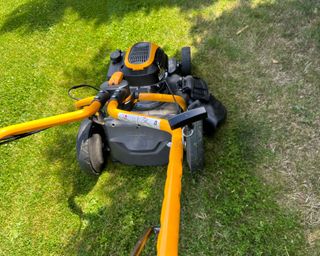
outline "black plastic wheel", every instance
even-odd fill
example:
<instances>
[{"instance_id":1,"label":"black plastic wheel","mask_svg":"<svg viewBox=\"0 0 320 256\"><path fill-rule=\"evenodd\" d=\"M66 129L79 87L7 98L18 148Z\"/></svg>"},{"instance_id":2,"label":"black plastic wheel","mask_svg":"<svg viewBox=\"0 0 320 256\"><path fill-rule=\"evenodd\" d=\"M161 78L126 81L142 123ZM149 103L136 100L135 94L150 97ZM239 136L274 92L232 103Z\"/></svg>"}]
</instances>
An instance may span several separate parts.
<instances>
[{"instance_id":1,"label":"black plastic wheel","mask_svg":"<svg viewBox=\"0 0 320 256\"><path fill-rule=\"evenodd\" d=\"M193 128L191 129L187 127L184 129L186 129L185 134L186 132L186 157L189 168L192 174L203 171L204 165L204 157L203 136L203 121L201 120L194 123L193 124Z\"/></svg>"},{"instance_id":2,"label":"black plastic wheel","mask_svg":"<svg viewBox=\"0 0 320 256\"><path fill-rule=\"evenodd\" d=\"M107 161L107 146L105 142L106 141L104 132L103 127L87 119L82 122L78 133L77 140L77 157L80 167L84 171L88 174L97 176L101 174L106 165Z\"/></svg>"},{"instance_id":3,"label":"black plastic wheel","mask_svg":"<svg viewBox=\"0 0 320 256\"><path fill-rule=\"evenodd\" d=\"M183 76L191 75L191 48L189 47L183 47L181 50L181 72Z\"/></svg>"}]
</instances>

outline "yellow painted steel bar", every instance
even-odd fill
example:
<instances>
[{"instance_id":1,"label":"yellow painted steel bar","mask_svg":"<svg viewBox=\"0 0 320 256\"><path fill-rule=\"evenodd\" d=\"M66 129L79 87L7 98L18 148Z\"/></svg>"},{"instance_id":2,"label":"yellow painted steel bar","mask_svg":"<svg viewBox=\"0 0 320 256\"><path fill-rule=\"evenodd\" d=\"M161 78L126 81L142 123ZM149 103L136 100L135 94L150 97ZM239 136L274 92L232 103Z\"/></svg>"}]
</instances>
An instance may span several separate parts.
<instances>
[{"instance_id":1,"label":"yellow painted steel bar","mask_svg":"<svg viewBox=\"0 0 320 256\"><path fill-rule=\"evenodd\" d=\"M93 100L95 96L90 96L92 97L89 97L82 99L76 101L75 103L75 107L78 109L82 108L82 107L90 105Z\"/></svg>"},{"instance_id":2,"label":"yellow painted steel bar","mask_svg":"<svg viewBox=\"0 0 320 256\"><path fill-rule=\"evenodd\" d=\"M23 134L23 133L35 131L54 126L68 123L81 120L93 115L98 112L101 106L101 103L97 101L93 101L89 106L83 108L83 109L68 113L40 119L32 121L14 125L8 126L0 129L0 139L1 139L15 135Z\"/></svg>"},{"instance_id":3,"label":"yellow painted steel bar","mask_svg":"<svg viewBox=\"0 0 320 256\"><path fill-rule=\"evenodd\" d=\"M127 111L119 110L117 100L111 100L108 104L107 111L110 116L116 119L126 118L130 117L127 121L137 120L137 123L141 121L141 125L145 125L150 127L150 123L144 121L151 120L157 124L153 128L159 129L167 132L172 135L172 141L167 172L167 177L165 187L164 196L160 219L161 227L157 244L157 252L158 256L178 256L179 229L180 221L180 200L181 186L182 166L183 154L182 133L181 129L171 130L168 120ZM74 112L63 114L6 127L0 129L0 139L24 133L38 130L81 120L95 114L101 107L100 101L92 101L90 105ZM169 95L171 99L156 94L148 98L148 96L142 96L143 100L164 101L173 102L172 95ZM81 103L88 103L89 99Z\"/></svg>"},{"instance_id":4,"label":"yellow painted steel bar","mask_svg":"<svg viewBox=\"0 0 320 256\"><path fill-rule=\"evenodd\" d=\"M187 107L186 103L183 97L176 95L175 94L173 98L173 95L168 94L150 93L140 93L138 99L138 100L143 101L150 101L169 102L175 102L175 99L183 111L184 111L188 108Z\"/></svg>"},{"instance_id":5,"label":"yellow painted steel bar","mask_svg":"<svg viewBox=\"0 0 320 256\"><path fill-rule=\"evenodd\" d=\"M157 256L177 256L178 254L179 233L180 219L180 201L181 187L182 167L183 155L182 132L181 128L172 131L172 141L169 158L169 164L167 170L167 176L165 186L164 197L162 205L160 224L160 231L157 243Z\"/></svg>"},{"instance_id":6,"label":"yellow painted steel bar","mask_svg":"<svg viewBox=\"0 0 320 256\"><path fill-rule=\"evenodd\" d=\"M153 227L149 227L151 228L148 228L142 237L138 242L133 250L130 255L131 256L139 256L141 255L146 244L149 238L152 234L153 230L154 231Z\"/></svg>"},{"instance_id":7,"label":"yellow painted steel bar","mask_svg":"<svg viewBox=\"0 0 320 256\"><path fill-rule=\"evenodd\" d=\"M149 101L168 102L175 102L175 99L183 111L186 111L187 106L185 101L183 97L176 95L175 95L173 99L173 96L169 94L148 93L140 93L138 99L140 101ZM90 104L94 98L94 96L92 96L76 101L75 103L75 107L78 109L85 106L90 105Z\"/></svg>"},{"instance_id":8,"label":"yellow painted steel bar","mask_svg":"<svg viewBox=\"0 0 320 256\"><path fill-rule=\"evenodd\" d=\"M160 231L157 243L157 256L177 256L178 254L179 231L180 221L180 203L181 185L182 169L183 153L182 132L181 128L173 130L172 131L167 120L158 118L160 125L159 129L168 132L172 135L172 141L169 158L169 163L167 171L167 177L165 185L164 197L162 207L160 220L161 224ZM119 119L119 115L127 115L131 117L137 117L156 118L150 116L134 113L117 109L119 103L115 100L113 100L108 103L107 111L110 116L116 119Z\"/></svg>"},{"instance_id":9,"label":"yellow painted steel bar","mask_svg":"<svg viewBox=\"0 0 320 256\"><path fill-rule=\"evenodd\" d=\"M153 120L158 122L159 126L158 130L162 130L167 132L171 134L172 132L171 128L167 120L156 117L136 113L128 111L121 110L117 108L119 103L115 100L111 100L108 104L107 109L108 114L113 118L127 121L131 121L135 116L137 121L139 117L143 117L147 119L153 119ZM126 120L122 118L120 118L123 116L127 116L129 118ZM136 124L144 125L144 123L140 122ZM155 127L151 127L156 129L158 129Z\"/></svg>"}]
</instances>

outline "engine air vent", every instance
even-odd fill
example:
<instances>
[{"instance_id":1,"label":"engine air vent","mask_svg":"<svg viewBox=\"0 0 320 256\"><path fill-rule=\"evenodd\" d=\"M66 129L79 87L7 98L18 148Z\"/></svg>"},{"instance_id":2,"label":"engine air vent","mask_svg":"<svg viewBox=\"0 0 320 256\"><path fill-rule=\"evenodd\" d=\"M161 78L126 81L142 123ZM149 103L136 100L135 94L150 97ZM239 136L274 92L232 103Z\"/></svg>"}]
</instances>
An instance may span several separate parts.
<instances>
[{"instance_id":1,"label":"engine air vent","mask_svg":"<svg viewBox=\"0 0 320 256\"><path fill-rule=\"evenodd\" d=\"M150 44L148 43L140 43L138 44L137 44L133 47L132 47L128 57L130 63L135 64L141 64L145 62L149 59L150 51Z\"/></svg>"}]
</instances>

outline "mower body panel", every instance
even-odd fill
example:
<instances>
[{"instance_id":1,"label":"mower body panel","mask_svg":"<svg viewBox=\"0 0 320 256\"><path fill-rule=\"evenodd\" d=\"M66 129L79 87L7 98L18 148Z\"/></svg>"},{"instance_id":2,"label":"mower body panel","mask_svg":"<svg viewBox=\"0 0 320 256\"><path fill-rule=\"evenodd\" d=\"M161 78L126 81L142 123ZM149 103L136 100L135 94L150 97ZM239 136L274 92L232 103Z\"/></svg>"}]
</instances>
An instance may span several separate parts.
<instances>
[{"instance_id":1,"label":"mower body panel","mask_svg":"<svg viewBox=\"0 0 320 256\"><path fill-rule=\"evenodd\" d=\"M169 154L171 143L171 135L166 132L147 127L142 126L124 121L114 119L110 117L106 117L104 120L105 124L104 127L112 160L115 161L130 165L145 166L151 166L164 165L168 164ZM161 118L168 118L177 114L178 110L176 104L168 103L159 105L156 109L141 111L133 108L132 112L154 116ZM151 102L141 102L139 104L147 106L153 103Z\"/></svg>"},{"instance_id":2,"label":"mower body panel","mask_svg":"<svg viewBox=\"0 0 320 256\"><path fill-rule=\"evenodd\" d=\"M125 164L141 166L145 166L164 165L168 163L168 158L170 147L170 143L171 137L168 133L150 128L128 123L128 122L107 118L105 128L108 138L108 142L112 159L113 161L117 161Z\"/></svg>"}]
</instances>

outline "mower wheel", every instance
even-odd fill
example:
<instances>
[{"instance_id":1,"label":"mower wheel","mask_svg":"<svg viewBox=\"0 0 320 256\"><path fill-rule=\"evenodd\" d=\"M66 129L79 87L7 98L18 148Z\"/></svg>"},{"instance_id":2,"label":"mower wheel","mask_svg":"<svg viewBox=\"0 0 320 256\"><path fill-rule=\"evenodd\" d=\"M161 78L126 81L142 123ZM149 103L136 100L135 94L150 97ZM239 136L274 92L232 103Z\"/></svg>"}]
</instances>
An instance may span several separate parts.
<instances>
[{"instance_id":1,"label":"mower wheel","mask_svg":"<svg viewBox=\"0 0 320 256\"><path fill-rule=\"evenodd\" d=\"M203 121L201 120L193 123L193 128L191 129L187 127L185 128L186 130L186 157L189 168L192 174L194 174L203 170L204 166L204 157L203 136Z\"/></svg>"},{"instance_id":2,"label":"mower wheel","mask_svg":"<svg viewBox=\"0 0 320 256\"><path fill-rule=\"evenodd\" d=\"M88 174L97 176L101 174L106 165L106 156L107 148L105 142L105 136L104 132L103 127L97 124L92 122L91 120L87 119L82 122L78 133L77 140L77 158L81 168L84 171Z\"/></svg>"},{"instance_id":3,"label":"mower wheel","mask_svg":"<svg viewBox=\"0 0 320 256\"><path fill-rule=\"evenodd\" d=\"M181 72L183 76L191 75L191 48L189 47L183 47L181 50Z\"/></svg>"}]
</instances>

